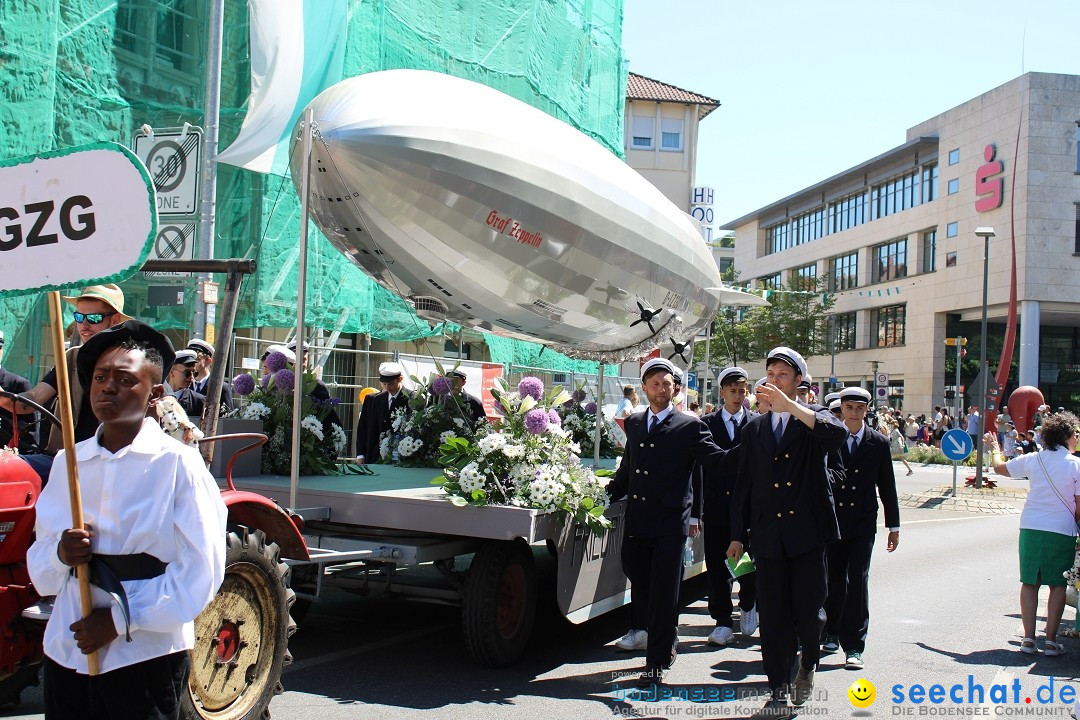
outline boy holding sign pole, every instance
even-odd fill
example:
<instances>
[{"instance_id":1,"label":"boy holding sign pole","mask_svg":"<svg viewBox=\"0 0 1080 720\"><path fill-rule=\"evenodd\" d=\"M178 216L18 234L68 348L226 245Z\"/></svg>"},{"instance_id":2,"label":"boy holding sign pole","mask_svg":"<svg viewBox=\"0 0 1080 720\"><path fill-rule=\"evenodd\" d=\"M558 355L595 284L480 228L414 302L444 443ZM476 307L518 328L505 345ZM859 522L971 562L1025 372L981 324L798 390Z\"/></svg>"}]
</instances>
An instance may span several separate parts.
<instances>
[{"instance_id":1,"label":"boy holding sign pole","mask_svg":"<svg viewBox=\"0 0 1080 720\"><path fill-rule=\"evenodd\" d=\"M59 456L52 475L72 471L77 458L86 522L72 522L73 498L59 481L48 484L38 501L37 538L28 555L29 572L39 591L57 593L56 607L45 634L46 717L177 718L186 688L189 665L188 650L194 646L194 620L213 597L224 576L225 508L215 483L197 451L164 434L146 412L152 400L161 396L163 365L172 365L173 350L167 338L141 322L129 321L94 336L78 356L78 376L102 425L94 436ZM93 586L92 610L82 609L69 569L88 570ZM94 678L87 659L100 652L102 673Z\"/></svg>"}]
</instances>

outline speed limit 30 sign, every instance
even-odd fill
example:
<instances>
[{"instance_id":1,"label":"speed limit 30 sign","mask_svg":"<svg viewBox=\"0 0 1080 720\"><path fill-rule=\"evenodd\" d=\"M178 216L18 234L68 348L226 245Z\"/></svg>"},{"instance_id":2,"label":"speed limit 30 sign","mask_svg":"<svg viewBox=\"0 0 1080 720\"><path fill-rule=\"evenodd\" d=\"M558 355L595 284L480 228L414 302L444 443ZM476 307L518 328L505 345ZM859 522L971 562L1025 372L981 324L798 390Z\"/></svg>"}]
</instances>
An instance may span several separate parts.
<instances>
[{"instance_id":1,"label":"speed limit 30 sign","mask_svg":"<svg viewBox=\"0 0 1080 720\"><path fill-rule=\"evenodd\" d=\"M144 134L136 134L133 139L133 151L143 162L150 174L156 191L156 204L159 215L191 215L197 212L202 133L201 129L189 127L186 131L179 129L155 130L152 136Z\"/></svg>"}]
</instances>

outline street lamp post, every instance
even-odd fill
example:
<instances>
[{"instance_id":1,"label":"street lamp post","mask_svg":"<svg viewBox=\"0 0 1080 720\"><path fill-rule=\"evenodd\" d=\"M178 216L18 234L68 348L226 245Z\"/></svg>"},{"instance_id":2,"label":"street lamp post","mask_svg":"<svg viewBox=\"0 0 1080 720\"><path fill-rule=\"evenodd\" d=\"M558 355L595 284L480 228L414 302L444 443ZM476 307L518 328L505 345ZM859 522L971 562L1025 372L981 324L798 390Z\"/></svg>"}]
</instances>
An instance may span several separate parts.
<instances>
[{"instance_id":1,"label":"street lamp post","mask_svg":"<svg viewBox=\"0 0 1080 720\"><path fill-rule=\"evenodd\" d=\"M984 242L983 275L983 288L980 337L980 402L978 427L976 481L975 485L978 489L983 487L983 437L985 433L988 377L987 360L987 321L989 244L990 238L995 237L995 230L991 227L976 227L975 236L983 238Z\"/></svg>"}]
</instances>

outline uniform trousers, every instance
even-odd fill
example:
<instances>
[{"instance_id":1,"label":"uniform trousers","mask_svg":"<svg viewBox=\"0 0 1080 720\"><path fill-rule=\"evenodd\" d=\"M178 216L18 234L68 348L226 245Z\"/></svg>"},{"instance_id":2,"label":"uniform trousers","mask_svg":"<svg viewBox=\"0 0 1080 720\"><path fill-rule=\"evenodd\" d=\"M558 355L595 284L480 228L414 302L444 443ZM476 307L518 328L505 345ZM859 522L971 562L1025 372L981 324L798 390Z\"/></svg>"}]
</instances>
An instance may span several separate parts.
<instances>
[{"instance_id":1,"label":"uniform trousers","mask_svg":"<svg viewBox=\"0 0 1080 720\"><path fill-rule=\"evenodd\" d=\"M868 629L869 614L868 597L868 580L871 557L876 535L871 535L835 541L826 547L828 570L828 597L825 604L826 616L825 634L838 636L842 648L847 652L863 653Z\"/></svg>"},{"instance_id":2,"label":"uniform trousers","mask_svg":"<svg viewBox=\"0 0 1080 720\"><path fill-rule=\"evenodd\" d=\"M622 562L624 571L631 584L631 625L633 629L646 629L648 633L646 663L651 666L665 668L671 666L677 640L678 598L683 572L682 553L686 538L681 535L646 537L626 536L622 549Z\"/></svg>"},{"instance_id":3,"label":"uniform trousers","mask_svg":"<svg viewBox=\"0 0 1080 720\"><path fill-rule=\"evenodd\" d=\"M716 625L731 628L732 624L731 576L725 564L726 552L731 541L731 533L730 526L706 522L703 530L705 559L708 570L708 607L710 615L715 621ZM738 599L740 609L747 611L753 608L756 602L756 573L749 573L738 579L739 587ZM750 547L746 546L743 551L750 552Z\"/></svg>"},{"instance_id":4,"label":"uniform trousers","mask_svg":"<svg viewBox=\"0 0 1080 720\"><path fill-rule=\"evenodd\" d=\"M757 598L763 664L770 690L776 692L790 682L799 643L802 648L802 668L816 669L820 655L820 636L825 623L824 604L827 593L827 577L824 546L794 557L781 559L759 557L754 559L757 570Z\"/></svg>"},{"instance_id":5,"label":"uniform trousers","mask_svg":"<svg viewBox=\"0 0 1080 720\"><path fill-rule=\"evenodd\" d=\"M46 720L176 720L180 717L181 697L188 691L187 682L190 665L189 654L185 651L153 658L91 677L60 665L46 656L44 660L44 695Z\"/></svg>"}]
</instances>

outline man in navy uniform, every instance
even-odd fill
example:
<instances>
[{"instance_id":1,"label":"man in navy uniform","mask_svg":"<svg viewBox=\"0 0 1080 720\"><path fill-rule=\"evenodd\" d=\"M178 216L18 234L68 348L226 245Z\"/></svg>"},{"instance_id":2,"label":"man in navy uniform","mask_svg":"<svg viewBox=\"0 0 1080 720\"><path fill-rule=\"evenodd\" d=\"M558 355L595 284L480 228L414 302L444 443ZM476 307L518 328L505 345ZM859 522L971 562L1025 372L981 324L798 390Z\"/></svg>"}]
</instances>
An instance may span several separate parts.
<instances>
[{"instance_id":1,"label":"man in navy uniform","mask_svg":"<svg viewBox=\"0 0 1080 720\"><path fill-rule=\"evenodd\" d=\"M402 366L397 362L390 361L379 364L379 381L383 389L378 393L372 393L364 399L357 427L358 464L377 462L380 457L379 447L381 434L391 429L392 412L400 408L410 413L409 402L413 394L403 388L404 375Z\"/></svg>"},{"instance_id":2,"label":"man in navy uniform","mask_svg":"<svg viewBox=\"0 0 1080 720\"><path fill-rule=\"evenodd\" d=\"M465 372L457 367L446 372L446 376L452 383L452 392L443 398L443 404L447 406L448 410L465 420L472 428L481 420L487 417L481 400L464 390L468 378Z\"/></svg>"},{"instance_id":3,"label":"man in navy uniform","mask_svg":"<svg viewBox=\"0 0 1080 720\"><path fill-rule=\"evenodd\" d=\"M833 653L842 647L846 653L846 668L858 671L864 667L863 655L868 628L868 575L877 529L878 495L885 510L885 522L888 529L887 552L894 552L899 542L899 509L889 441L885 436L867 427L864 420L872 396L867 390L857 387L843 389L839 397L849 437L840 451L846 471L844 479L833 489L841 538L827 546L828 572L828 596L825 606L827 618L822 653Z\"/></svg>"},{"instance_id":4,"label":"man in navy uniform","mask_svg":"<svg viewBox=\"0 0 1080 720\"><path fill-rule=\"evenodd\" d=\"M789 347L777 347L767 355L767 381L756 393L769 404L769 412L752 418L742 429L739 469L732 509L732 540L727 556L739 558L751 533L753 540L763 664L772 696L759 715L763 717L788 717L791 712L788 701L798 708L811 696L819 654L827 586L825 545L839 537L826 460L829 450L839 449L849 433L825 408L800 404L796 399L797 385L807 373L804 358ZM799 642L802 648L802 657L793 688L788 688Z\"/></svg>"},{"instance_id":5,"label":"man in navy uniform","mask_svg":"<svg viewBox=\"0 0 1080 720\"><path fill-rule=\"evenodd\" d=\"M708 568L708 603L710 615L717 624L707 639L710 645L725 646L734 638L732 627L731 579L725 563L725 554L731 540L731 499L738 471L738 451L742 429L753 414L742 406L748 392L748 377L744 368L733 366L722 369L718 376L722 406L720 410L702 417L718 446L732 451L721 467L710 472L703 488L703 509L705 562ZM739 578L740 631L749 638L756 630L758 624L755 587L755 573L749 573Z\"/></svg>"},{"instance_id":6,"label":"man in navy uniform","mask_svg":"<svg viewBox=\"0 0 1080 720\"><path fill-rule=\"evenodd\" d=\"M715 445L708 429L698 417L677 411L673 404L675 367L665 358L652 358L641 367L642 390L649 403L647 411L635 413L625 420L627 439L625 453L614 478L606 488L612 500L627 498L622 549L623 570L631 583L632 628L646 628L646 666L638 681L643 687L661 683L664 671L675 661L677 643L678 597L683 572L682 555L686 537L697 535L698 527L690 523L693 494L692 472L695 461L708 469L723 461L728 452Z\"/></svg>"},{"instance_id":7,"label":"man in navy uniform","mask_svg":"<svg viewBox=\"0 0 1080 720\"><path fill-rule=\"evenodd\" d=\"M187 349L196 352L197 362L195 367L196 373L192 387L195 392L206 396L209 382L211 368L213 364L214 346L205 340L197 338L193 338L188 342ZM231 411L234 407L231 384L227 379L222 384L222 389L220 395L221 412Z\"/></svg>"}]
</instances>

